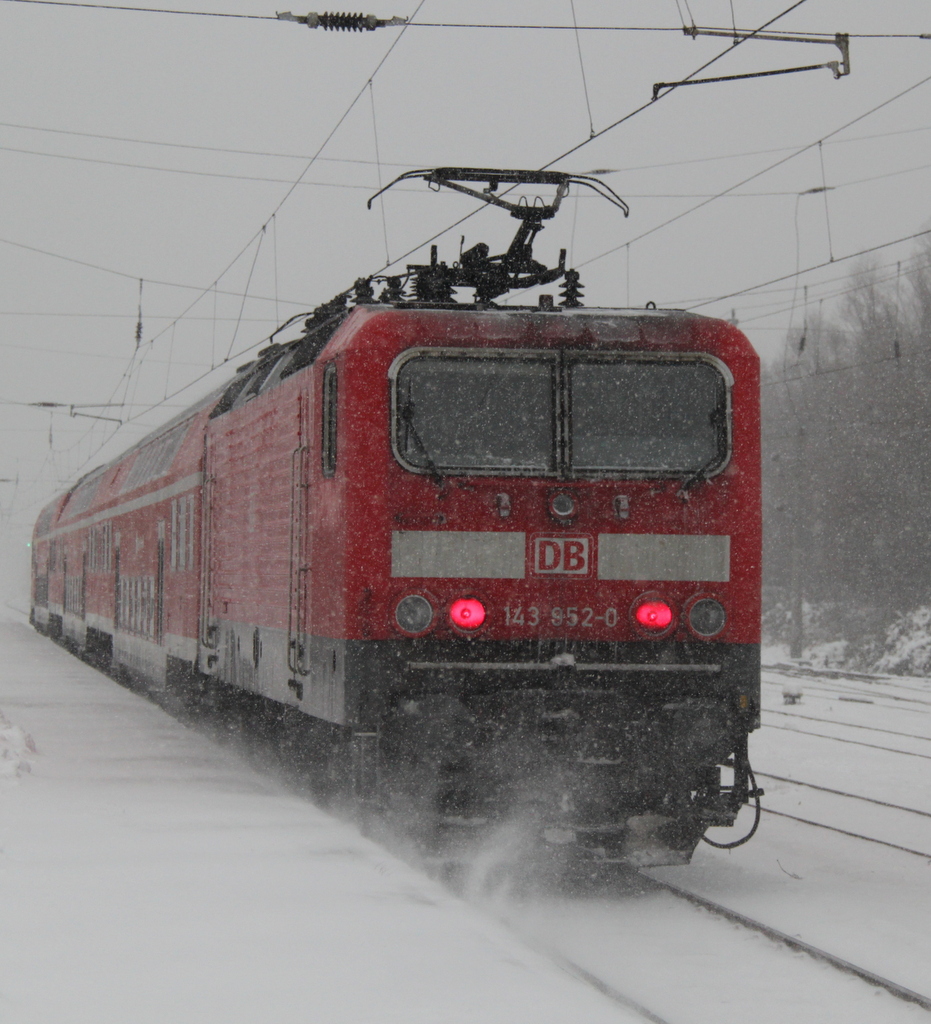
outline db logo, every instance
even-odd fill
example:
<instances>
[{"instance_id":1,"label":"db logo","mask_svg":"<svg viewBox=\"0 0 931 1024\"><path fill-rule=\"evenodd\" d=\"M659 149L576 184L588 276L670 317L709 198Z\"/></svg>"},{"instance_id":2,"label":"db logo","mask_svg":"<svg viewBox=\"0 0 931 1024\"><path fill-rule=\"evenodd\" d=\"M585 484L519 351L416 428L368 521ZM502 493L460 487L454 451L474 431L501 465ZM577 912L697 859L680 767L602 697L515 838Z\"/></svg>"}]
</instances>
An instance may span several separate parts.
<instances>
[{"instance_id":1,"label":"db logo","mask_svg":"<svg viewBox=\"0 0 931 1024\"><path fill-rule=\"evenodd\" d=\"M555 574L584 576L589 574L590 564L591 538L584 536L537 536L533 538L533 556L532 560L533 572L538 575Z\"/></svg>"}]
</instances>

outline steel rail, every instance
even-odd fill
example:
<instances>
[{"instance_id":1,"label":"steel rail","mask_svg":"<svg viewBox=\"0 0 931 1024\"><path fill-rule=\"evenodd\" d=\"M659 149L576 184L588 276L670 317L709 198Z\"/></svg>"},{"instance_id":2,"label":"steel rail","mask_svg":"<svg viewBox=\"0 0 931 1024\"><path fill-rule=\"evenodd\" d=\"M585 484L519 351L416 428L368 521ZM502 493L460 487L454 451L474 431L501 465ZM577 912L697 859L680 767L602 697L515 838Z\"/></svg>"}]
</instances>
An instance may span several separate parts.
<instances>
[{"instance_id":1,"label":"steel rail","mask_svg":"<svg viewBox=\"0 0 931 1024\"><path fill-rule=\"evenodd\" d=\"M646 881L714 914L762 934L774 941L779 942L794 950L802 952L843 972L851 974L870 984L883 989L901 1000L916 1004L927 1010L931 1010L931 997L924 995L794 937L669 882L642 875Z\"/></svg>"},{"instance_id":2,"label":"steel rail","mask_svg":"<svg viewBox=\"0 0 931 1024\"><path fill-rule=\"evenodd\" d=\"M625 995L594 974L568 958L548 947L538 947L538 951L550 958L555 964L574 977L598 991L612 1001L636 1013L654 1024L670 1024L665 1019L659 1016L637 1001ZM522 941L527 943L527 937L521 936Z\"/></svg>"},{"instance_id":3,"label":"steel rail","mask_svg":"<svg viewBox=\"0 0 931 1024\"><path fill-rule=\"evenodd\" d=\"M778 662L774 664L761 664L763 670L780 672L784 674L795 674L810 677L824 677L838 679L855 679L870 682L882 682L889 681L890 677L878 674L865 673L841 669L815 668L810 666L792 665Z\"/></svg>"},{"instance_id":4,"label":"steel rail","mask_svg":"<svg viewBox=\"0 0 931 1024\"><path fill-rule=\"evenodd\" d=\"M887 709L914 711L927 714L928 712L916 707L898 707L895 705L914 705L931 706L931 701L913 697L908 697L890 693L864 690L851 687L844 688L832 687L829 680L813 680L806 686L806 691L831 695L830 699L843 699L843 695L855 695ZM893 703L883 705L881 701L888 701Z\"/></svg>"},{"instance_id":5,"label":"steel rail","mask_svg":"<svg viewBox=\"0 0 931 1024\"><path fill-rule=\"evenodd\" d=\"M755 770L755 774L758 776L809 788L839 796L868 802L881 806L931 818L931 812L919 810L864 796L850 793L815 784Z\"/></svg>"},{"instance_id":6,"label":"steel rail","mask_svg":"<svg viewBox=\"0 0 931 1024\"><path fill-rule=\"evenodd\" d=\"M622 992L550 945L528 935L507 916L479 903L483 911L514 934L522 943L540 955L547 958L565 972L593 988L613 1002L637 1014L653 1024L670 1024L667 1020L655 1013L638 1001Z\"/></svg>"},{"instance_id":7,"label":"steel rail","mask_svg":"<svg viewBox=\"0 0 931 1024\"><path fill-rule=\"evenodd\" d=\"M861 741L815 733L805 730L777 726L763 723L763 727L792 732L796 734L836 741L897 754L931 760L931 754L923 754L867 743Z\"/></svg>"},{"instance_id":8,"label":"steel rail","mask_svg":"<svg viewBox=\"0 0 931 1024\"><path fill-rule=\"evenodd\" d=\"M828 719L771 709L763 708L764 713L810 721L820 722L850 728L855 728L897 736L931 742L931 736L924 736L916 734L910 734L899 731L886 729L874 726L844 722L832 719Z\"/></svg>"},{"instance_id":9,"label":"steel rail","mask_svg":"<svg viewBox=\"0 0 931 1024\"><path fill-rule=\"evenodd\" d=\"M910 685L899 680L908 679L913 680L917 677L905 677L849 671L837 669L816 669L804 666L789 666L779 663L772 665L761 665L762 670L795 677L828 680L838 682L848 681L890 686L905 691L928 694L928 687Z\"/></svg>"},{"instance_id":10,"label":"steel rail","mask_svg":"<svg viewBox=\"0 0 931 1024\"><path fill-rule=\"evenodd\" d=\"M880 845L923 858L931 864L931 853L916 850L876 838L870 837L833 826L803 818L769 808L763 808L764 812L811 826L835 832L850 837Z\"/></svg>"},{"instance_id":11,"label":"steel rail","mask_svg":"<svg viewBox=\"0 0 931 1024\"><path fill-rule=\"evenodd\" d=\"M858 688L854 685L857 681L853 681L846 687L840 685L840 681L832 679L796 676L785 673L788 678L809 679L807 688L815 692L841 695L846 694L854 694L872 701L883 700L908 704L931 705L931 701L922 699L918 697L910 697L881 690L873 690ZM928 690L915 688L908 688L909 692L927 694ZM764 678L762 682L772 686L780 686L778 682Z\"/></svg>"},{"instance_id":12,"label":"steel rail","mask_svg":"<svg viewBox=\"0 0 931 1024\"><path fill-rule=\"evenodd\" d=\"M898 682L893 678L882 676L868 676L862 673L845 673L833 670L819 670L762 665L761 670L793 678L811 679L822 684L829 682L841 683L847 681L851 683L864 683L876 686L887 686L915 693L928 694L927 688L907 685ZM931 702L914 698L902 697L887 693L875 692L870 696L882 696L888 699L927 704ZM866 694L869 691L851 689L851 692Z\"/></svg>"}]
</instances>

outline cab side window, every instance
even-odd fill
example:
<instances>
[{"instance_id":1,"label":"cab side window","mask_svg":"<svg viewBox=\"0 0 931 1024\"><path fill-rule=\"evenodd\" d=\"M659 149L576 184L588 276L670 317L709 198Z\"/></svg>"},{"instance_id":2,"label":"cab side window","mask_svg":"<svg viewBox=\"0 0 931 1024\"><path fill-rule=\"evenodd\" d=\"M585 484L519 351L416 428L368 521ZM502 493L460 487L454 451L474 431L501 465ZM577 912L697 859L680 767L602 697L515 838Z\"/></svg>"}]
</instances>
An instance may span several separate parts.
<instances>
[{"instance_id":1,"label":"cab side window","mask_svg":"<svg viewBox=\"0 0 931 1024\"><path fill-rule=\"evenodd\" d=\"M335 363L329 363L325 369L323 379L322 408L322 471L324 476L331 477L335 474L337 455L337 368Z\"/></svg>"}]
</instances>

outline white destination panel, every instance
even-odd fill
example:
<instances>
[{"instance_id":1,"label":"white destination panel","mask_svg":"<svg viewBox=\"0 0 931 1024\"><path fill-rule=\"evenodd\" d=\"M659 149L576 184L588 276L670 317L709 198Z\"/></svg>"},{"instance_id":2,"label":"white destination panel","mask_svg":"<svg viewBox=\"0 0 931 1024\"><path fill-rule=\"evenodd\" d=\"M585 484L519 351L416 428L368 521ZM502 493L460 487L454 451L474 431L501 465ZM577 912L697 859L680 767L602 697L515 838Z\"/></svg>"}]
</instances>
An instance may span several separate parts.
<instances>
[{"instance_id":1,"label":"white destination panel","mask_svg":"<svg viewBox=\"0 0 931 1024\"><path fill-rule=\"evenodd\" d=\"M727 582L730 577L730 537L713 535L605 534L600 534L598 548L598 579L610 580L683 581Z\"/></svg>"},{"instance_id":2,"label":"white destination panel","mask_svg":"<svg viewBox=\"0 0 931 1024\"><path fill-rule=\"evenodd\" d=\"M492 578L521 579L525 577L525 534L520 532L466 531L394 531L392 535L392 577L437 578Z\"/></svg>"}]
</instances>

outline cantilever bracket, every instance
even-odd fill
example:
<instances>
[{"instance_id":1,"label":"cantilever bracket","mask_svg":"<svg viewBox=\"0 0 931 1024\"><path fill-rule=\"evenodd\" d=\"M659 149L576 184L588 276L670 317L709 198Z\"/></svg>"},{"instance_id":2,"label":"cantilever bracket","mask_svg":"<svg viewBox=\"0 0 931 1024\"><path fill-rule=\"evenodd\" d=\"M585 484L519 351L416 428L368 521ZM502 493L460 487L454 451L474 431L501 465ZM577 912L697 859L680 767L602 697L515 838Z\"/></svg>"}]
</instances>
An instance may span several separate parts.
<instances>
[{"instance_id":1,"label":"cantilever bracket","mask_svg":"<svg viewBox=\"0 0 931 1024\"><path fill-rule=\"evenodd\" d=\"M683 32L693 38L700 35L732 38L735 44L749 39L788 42L811 43L834 45L840 50L841 59L824 63L759 72L699 79L688 79L675 82L659 82L654 84L652 99L656 100L663 90L671 90L681 86L716 83L802 72L825 68L831 70L835 79L850 75L849 35L845 33L838 33L832 38L782 34L745 32L721 29L704 29L693 26L683 26Z\"/></svg>"}]
</instances>

